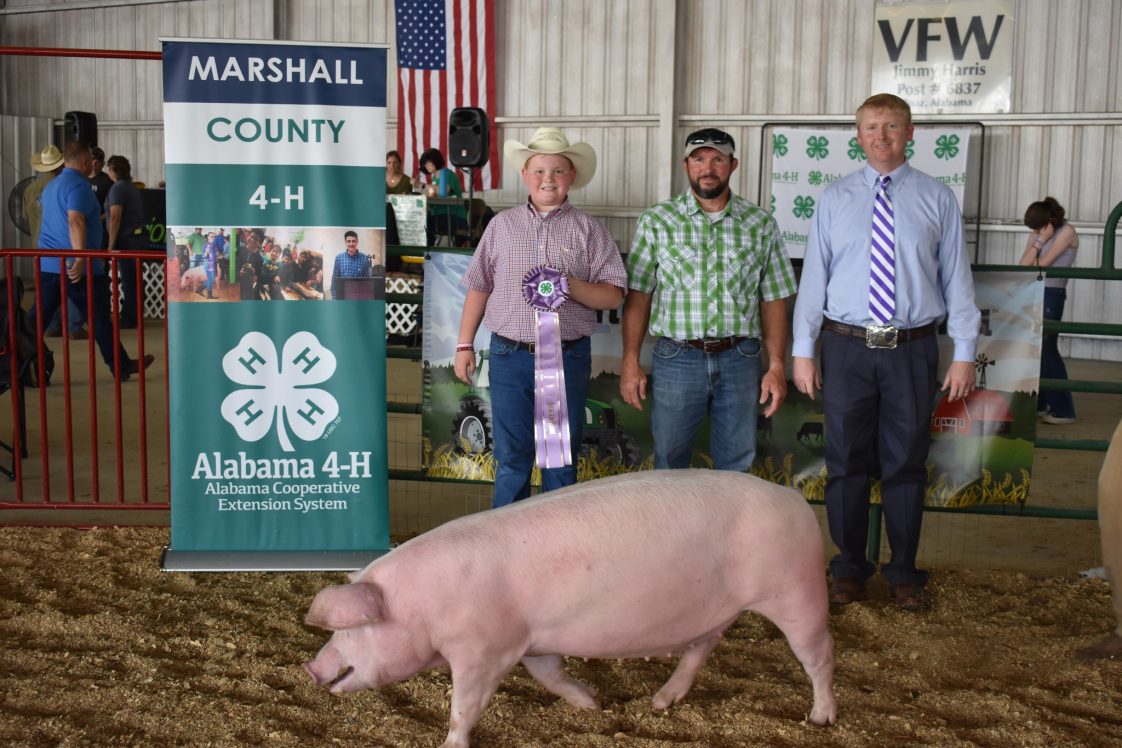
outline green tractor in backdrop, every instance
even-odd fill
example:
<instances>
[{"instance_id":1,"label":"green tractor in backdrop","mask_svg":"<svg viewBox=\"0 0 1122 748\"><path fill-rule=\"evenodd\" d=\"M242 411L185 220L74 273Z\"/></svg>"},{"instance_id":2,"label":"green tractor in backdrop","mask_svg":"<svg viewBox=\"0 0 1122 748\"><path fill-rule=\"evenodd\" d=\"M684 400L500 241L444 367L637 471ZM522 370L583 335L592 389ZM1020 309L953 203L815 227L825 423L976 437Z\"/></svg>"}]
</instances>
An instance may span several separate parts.
<instances>
[{"instance_id":1,"label":"green tractor in backdrop","mask_svg":"<svg viewBox=\"0 0 1122 748\"><path fill-rule=\"evenodd\" d=\"M593 399L585 400L582 442L580 452L581 458L601 460L608 458L615 460L620 466L629 468L637 466L641 460L641 454L634 436L627 430L618 426L616 410L609 403ZM491 452L493 448L493 437L489 387L487 377L487 358L485 350L481 357L474 386L460 398L458 411L452 422L453 443L459 452L469 455Z\"/></svg>"}]
</instances>

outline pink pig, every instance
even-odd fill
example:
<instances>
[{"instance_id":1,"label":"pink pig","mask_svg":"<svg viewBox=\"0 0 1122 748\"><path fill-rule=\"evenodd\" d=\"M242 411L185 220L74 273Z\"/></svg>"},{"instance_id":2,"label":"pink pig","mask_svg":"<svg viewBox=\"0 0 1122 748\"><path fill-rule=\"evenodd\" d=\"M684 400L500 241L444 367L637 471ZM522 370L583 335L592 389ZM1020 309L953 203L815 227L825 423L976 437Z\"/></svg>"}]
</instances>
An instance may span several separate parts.
<instances>
[{"instance_id":1,"label":"pink pig","mask_svg":"<svg viewBox=\"0 0 1122 748\"><path fill-rule=\"evenodd\" d=\"M332 692L348 692L403 680L426 668L448 665L453 679L450 727L444 748L466 748L470 731L507 673L520 662L544 687L578 707L599 708L595 690L565 673L562 657L619 658L682 654L676 670L653 698L654 709L665 709L684 698L708 655L741 612L752 609L780 627L814 687L810 721L821 726L836 722L833 640L827 626L828 605L822 535L813 512L799 493L742 473L702 470L636 472L582 483L503 508L459 518L407 542L349 577L352 583L327 588L316 594L305 623L334 631L330 640L305 667L317 685L330 684Z\"/></svg>"}]
</instances>

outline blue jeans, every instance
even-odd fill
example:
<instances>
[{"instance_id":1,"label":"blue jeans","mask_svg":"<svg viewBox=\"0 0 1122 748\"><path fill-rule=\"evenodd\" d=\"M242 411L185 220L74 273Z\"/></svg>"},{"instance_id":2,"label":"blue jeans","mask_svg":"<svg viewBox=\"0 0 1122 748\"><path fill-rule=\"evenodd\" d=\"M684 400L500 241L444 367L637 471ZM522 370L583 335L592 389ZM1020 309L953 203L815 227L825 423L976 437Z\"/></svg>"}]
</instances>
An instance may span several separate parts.
<instances>
[{"instance_id":1,"label":"blue jeans","mask_svg":"<svg viewBox=\"0 0 1122 748\"><path fill-rule=\"evenodd\" d=\"M112 372L114 368L114 359L117 354L122 365L122 379L128 378L131 365L131 359L119 342L114 340L112 325L112 314L110 308L110 293L108 277L101 272L93 273L89 281L91 285L93 313L92 321L93 335L103 359ZM58 273L42 272L40 310L45 323L59 310L61 305L62 283L67 283L67 298L83 309L87 309L87 277L83 276L79 282L75 283Z\"/></svg>"},{"instance_id":2,"label":"blue jeans","mask_svg":"<svg viewBox=\"0 0 1122 748\"><path fill-rule=\"evenodd\" d=\"M756 339L748 339L723 352L711 354L668 338L659 338L653 349L652 380L653 397L651 428L654 445L654 468L689 468L692 450L703 419L708 411L710 419L709 446L715 469L746 472L755 460L757 413L760 390L760 342Z\"/></svg>"},{"instance_id":3,"label":"blue jeans","mask_svg":"<svg viewBox=\"0 0 1122 748\"><path fill-rule=\"evenodd\" d=\"M496 508L529 497L531 476L535 460L534 412L535 358L529 351L516 348L506 339L492 334L489 351L489 374L494 455L497 463L492 506ZM566 467L541 470L542 492L574 484L577 480L577 462L580 450L586 397L591 368L590 338L584 337L563 350L563 362L572 451L572 464Z\"/></svg>"},{"instance_id":4,"label":"blue jeans","mask_svg":"<svg viewBox=\"0 0 1122 748\"><path fill-rule=\"evenodd\" d=\"M1068 380L1066 367L1058 348L1058 334L1052 333L1043 335L1041 354L1040 378ZM1048 411L1054 416L1064 418L1075 418L1075 412L1072 393L1065 391L1041 390L1038 395L1037 411ZM1046 287L1044 291L1044 306L1043 315L1045 320L1061 321L1066 299L1066 288Z\"/></svg>"}]
</instances>

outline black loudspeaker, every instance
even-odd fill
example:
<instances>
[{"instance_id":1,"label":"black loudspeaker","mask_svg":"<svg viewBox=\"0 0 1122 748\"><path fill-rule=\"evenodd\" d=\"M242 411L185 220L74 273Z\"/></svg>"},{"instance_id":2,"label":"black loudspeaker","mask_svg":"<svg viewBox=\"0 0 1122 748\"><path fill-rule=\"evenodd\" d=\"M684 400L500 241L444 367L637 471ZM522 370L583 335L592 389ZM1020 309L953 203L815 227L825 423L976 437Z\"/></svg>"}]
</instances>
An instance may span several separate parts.
<instances>
[{"instance_id":1,"label":"black loudspeaker","mask_svg":"<svg viewBox=\"0 0 1122 748\"><path fill-rule=\"evenodd\" d=\"M449 137L448 141L449 161L452 165L461 168L479 168L487 163L489 156L489 123L485 110L476 107L454 108L449 117Z\"/></svg>"},{"instance_id":2,"label":"black loudspeaker","mask_svg":"<svg viewBox=\"0 0 1122 748\"><path fill-rule=\"evenodd\" d=\"M97 118L94 113L77 111L68 111L64 117L64 129L65 133L64 142L69 142L73 141L85 143L92 148L97 146Z\"/></svg>"}]
</instances>

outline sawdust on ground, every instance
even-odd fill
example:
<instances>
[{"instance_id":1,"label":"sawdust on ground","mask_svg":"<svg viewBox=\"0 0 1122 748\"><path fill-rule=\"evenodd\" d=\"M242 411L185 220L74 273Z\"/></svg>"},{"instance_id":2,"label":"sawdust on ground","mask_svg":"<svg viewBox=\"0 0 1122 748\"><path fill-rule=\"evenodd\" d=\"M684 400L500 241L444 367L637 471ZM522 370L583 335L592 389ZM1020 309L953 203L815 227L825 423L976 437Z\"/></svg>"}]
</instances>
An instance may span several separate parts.
<instances>
[{"instance_id":1,"label":"sawdust on ground","mask_svg":"<svg viewBox=\"0 0 1122 748\"><path fill-rule=\"evenodd\" d=\"M1096 641L1112 626L1108 585L1098 578L1031 576L1013 571L933 570L934 609L919 615L899 611L887 601L886 587L871 585L871 600L831 613L831 626L837 641L838 725L825 730L803 722L811 701L809 683L776 628L756 615L744 615L713 654L685 702L665 712L653 712L649 700L672 670L672 660L569 661L569 672L599 689L604 707L598 711L579 710L550 695L519 667L508 676L472 734L475 746L993 746L1122 745L1122 662L1080 663L1073 656L1077 648ZM168 540L167 528L92 529L2 528L0 534L0 744L7 746L438 746L447 731L449 674L432 670L379 690L336 697L313 686L300 666L326 641L326 633L301 624L315 591L343 580L340 574L184 574L159 571L159 553Z\"/></svg>"}]
</instances>

